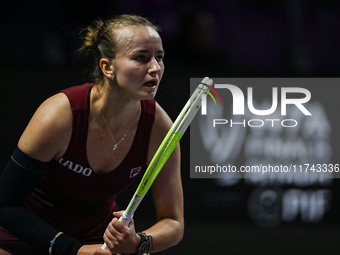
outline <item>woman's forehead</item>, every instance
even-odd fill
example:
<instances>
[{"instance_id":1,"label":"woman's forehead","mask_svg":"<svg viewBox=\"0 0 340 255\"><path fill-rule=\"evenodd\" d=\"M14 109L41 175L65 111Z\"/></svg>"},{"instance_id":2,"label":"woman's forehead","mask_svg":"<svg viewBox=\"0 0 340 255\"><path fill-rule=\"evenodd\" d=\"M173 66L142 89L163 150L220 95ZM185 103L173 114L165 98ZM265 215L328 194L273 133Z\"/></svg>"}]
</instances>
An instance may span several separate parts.
<instances>
[{"instance_id":1,"label":"woman's forehead","mask_svg":"<svg viewBox=\"0 0 340 255\"><path fill-rule=\"evenodd\" d=\"M156 30L148 26L124 26L116 30L117 39L118 43L118 47L117 50L124 49L130 50L134 47L137 47L144 44L153 43L161 43L161 40L160 36Z\"/></svg>"}]
</instances>

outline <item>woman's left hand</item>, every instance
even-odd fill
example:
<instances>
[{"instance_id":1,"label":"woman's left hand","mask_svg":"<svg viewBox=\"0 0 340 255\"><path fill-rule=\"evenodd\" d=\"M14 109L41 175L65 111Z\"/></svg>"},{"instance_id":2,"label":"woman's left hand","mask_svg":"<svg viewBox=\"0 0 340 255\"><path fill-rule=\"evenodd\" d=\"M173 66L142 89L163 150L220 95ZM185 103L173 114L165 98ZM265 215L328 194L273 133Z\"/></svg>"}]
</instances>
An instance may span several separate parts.
<instances>
[{"instance_id":1,"label":"woman's left hand","mask_svg":"<svg viewBox=\"0 0 340 255\"><path fill-rule=\"evenodd\" d=\"M137 250L140 243L140 237L136 233L133 218L130 222L128 226L125 226L122 222L118 221L124 211L119 211L117 212L113 212L114 217L108 226L103 236L105 242L111 252L118 253L130 253L132 254L137 253Z\"/></svg>"}]
</instances>

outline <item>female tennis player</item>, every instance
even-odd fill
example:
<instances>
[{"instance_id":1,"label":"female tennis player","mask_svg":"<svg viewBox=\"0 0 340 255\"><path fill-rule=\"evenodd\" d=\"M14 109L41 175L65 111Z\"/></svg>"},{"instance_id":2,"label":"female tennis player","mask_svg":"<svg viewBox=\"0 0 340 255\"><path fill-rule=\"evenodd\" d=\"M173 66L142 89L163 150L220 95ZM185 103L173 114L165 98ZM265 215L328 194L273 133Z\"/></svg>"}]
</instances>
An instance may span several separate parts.
<instances>
[{"instance_id":1,"label":"female tennis player","mask_svg":"<svg viewBox=\"0 0 340 255\"><path fill-rule=\"evenodd\" d=\"M80 255L93 254L142 254L160 251L177 244L182 239L184 226L183 211L183 198L180 174L180 150L178 145L151 187L156 213L156 223L149 228L139 232L135 230L133 219L127 227L118 220L122 213L115 201L117 194L129 186L134 179L143 173L144 166L149 163L172 124L170 119L154 98L164 71L164 52L161 39L156 26L146 19L135 15L120 15L106 21L96 21L86 29L82 51L90 53L94 56L93 82L65 89L56 93L40 105L19 140L18 145L0 178L0 254L35 254L76 254ZM104 242L110 250L101 249Z\"/></svg>"}]
</instances>

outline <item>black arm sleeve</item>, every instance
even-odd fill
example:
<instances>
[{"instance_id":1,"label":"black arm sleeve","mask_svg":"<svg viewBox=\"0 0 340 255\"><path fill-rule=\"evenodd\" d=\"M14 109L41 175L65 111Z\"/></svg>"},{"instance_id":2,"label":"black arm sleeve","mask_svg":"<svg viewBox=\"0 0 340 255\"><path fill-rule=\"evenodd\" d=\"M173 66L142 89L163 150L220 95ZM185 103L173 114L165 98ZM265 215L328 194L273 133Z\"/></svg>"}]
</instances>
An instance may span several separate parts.
<instances>
[{"instance_id":1,"label":"black arm sleeve","mask_svg":"<svg viewBox=\"0 0 340 255\"><path fill-rule=\"evenodd\" d=\"M0 225L15 236L34 247L43 251L48 251L50 246L50 242L54 237L59 232L35 214L27 209L23 205L36 186L46 168L47 163L36 160L30 157L17 148L6 166L0 178ZM74 239L74 242L77 242L79 247L82 245Z\"/></svg>"}]
</instances>

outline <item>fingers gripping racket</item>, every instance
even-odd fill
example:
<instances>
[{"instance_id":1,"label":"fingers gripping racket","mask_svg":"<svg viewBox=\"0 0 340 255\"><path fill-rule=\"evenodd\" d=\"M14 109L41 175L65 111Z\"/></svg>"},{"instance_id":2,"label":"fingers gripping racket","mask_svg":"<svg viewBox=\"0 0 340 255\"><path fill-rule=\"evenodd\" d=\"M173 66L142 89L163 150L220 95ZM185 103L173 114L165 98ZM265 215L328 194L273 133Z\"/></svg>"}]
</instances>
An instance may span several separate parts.
<instances>
[{"instance_id":1,"label":"fingers gripping racket","mask_svg":"<svg viewBox=\"0 0 340 255\"><path fill-rule=\"evenodd\" d=\"M201 97L209 88L205 84L212 86L213 81L206 76L201 82L193 93L188 101L180 113L159 147L156 152L149 165L137 189L128 205L126 209L123 213L119 220L122 223L127 226L133 217L133 215L142 200L156 178L162 168L168 159L191 122L198 111L201 105ZM102 249L110 250L104 242Z\"/></svg>"}]
</instances>

